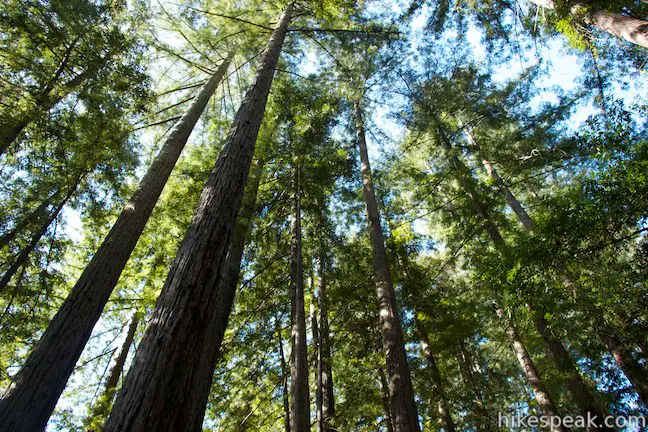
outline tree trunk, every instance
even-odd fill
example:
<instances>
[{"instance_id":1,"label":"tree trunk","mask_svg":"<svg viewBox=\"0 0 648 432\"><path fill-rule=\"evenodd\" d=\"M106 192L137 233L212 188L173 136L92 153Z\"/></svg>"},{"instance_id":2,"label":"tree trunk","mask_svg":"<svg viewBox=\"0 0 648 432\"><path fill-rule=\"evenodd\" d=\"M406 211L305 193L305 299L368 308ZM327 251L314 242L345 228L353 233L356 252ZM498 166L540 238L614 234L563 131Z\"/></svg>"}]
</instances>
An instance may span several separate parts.
<instances>
[{"instance_id":1,"label":"tree trunk","mask_svg":"<svg viewBox=\"0 0 648 432\"><path fill-rule=\"evenodd\" d=\"M646 21L603 10L594 10L585 14L584 18L585 22L600 30L637 45L648 48L648 22ZM530 0L539 7L544 7L550 9L555 9L555 5L554 0ZM580 13L588 5L577 3L572 8L571 12L574 14Z\"/></svg>"},{"instance_id":2,"label":"tree trunk","mask_svg":"<svg viewBox=\"0 0 648 432\"><path fill-rule=\"evenodd\" d=\"M277 318L276 325L276 332L278 337L279 359L280 359L282 387L282 397L284 413L284 420L285 432L291 432L290 423L290 402L288 386L288 369L286 363L283 347L280 320Z\"/></svg>"},{"instance_id":3,"label":"tree trunk","mask_svg":"<svg viewBox=\"0 0 648 432\"><path fill-rule=\"evenodd\" d=\"M493 165L481 152L480 148L468 130L466 132L467 137L478 156L481 160L487 172L501 193L505 198L509 206L514 212L522 225L529 231L533 231L533 221L521 204L516 198L502 179Z\"/></svg>"},{"instance_id":4,"label":"tree trunk","mask_svg":"<svg viewBox=\"0 0 648 432\"><path fill-rule=\"evenodd\" d=\"M5 421L0 427L0 432L19 430L43 430L87 341L127 262L146 224L167 180L199 117L218 84L224 76L232 57L231 53L202 89L188 110L179 121L153 162L130 201L126 206L48 327L38 344L18 374L8 394L0 402L0 415Z\"/></svg>"},{"instance_id":5,"label":"tree trunk","mask_svg":"<svg viewBox=\"0 0 648 432\"><path fill-rule=\"evenodd\" d=\"M321 386L320 364L321 362L320 355L320 346L321 342L320 337L320 330L318 324L317 308L316 305L317 299L315 291L314 281L311 285L310 321L311 323L312 340L314 355L314 361L315 381L316 385L315 392L315 407L317 431L322 432L324 431L323 424L323 417L322 413L323 409L323 390ZM311 273L311 278L315 278L312 272Z\"/></svg>"},{"instance_id":6,"label":"tree trunk","mask_svg":"<svg viewBox=\"0 0 648 432\"><path fill-rule=\"evenodd\" d=\"M561 377L573 401L584 418L598 418L597 426L587 426L588 431L613 431L602 422L606 415L605 411L600 409L595 402L595 396L582 380L576 365L560 340L554 336L548 327L543 310L536 310L530 303L529 307L536 327L544 342L545 350L561 373ZM508 188L489 161L480 154L480 149L470 133L466 132L468 139L482 161L488 173L493 180L520 222L528 232L532 232L534 224L522 205Z\"/></svg>"},{"instance_id":7,"label":"tree trunk","mask_svg":"<svg viewBox=\"0 0 648 432\"><path fill-rule=\"evenodd\" d=\"M216 322L213 335L209 338L214 342L218 360L222 355L221 348L233 306L239 281L241 269L241 264L247 239L251 230L252 219L254 215L260 181L265 161L261 157L252 167L244 194L228 254L222 279L218 286L218 302L216 308Z\"/></svg>"},{"instance_id":8,"label":"tree trunk","mask_svg":"<svg viewBox=\"0 0 648 432\"><path fill-rule=\"evenodd\" d=\"M379 316L382 328L383 344L383 349L386 359L388 386L394 432L416 432L420 430L410 373L406 355L403 332L396 302L396 297L389 268L378 208L374 192L367 150L362 113L359 101L355 101L354 105L363 184L363 192L367 211L376 289L379 305Z\"/></svg>"},{"instance_id":9,"label":"tree trunk","mask_svg":"<svg viewBox=\"0 0 648 432\"><path fill-rule=\"evenodd\" d=\"M291 318L292 326L291 339L292 343L291 358L291 430L295 432L306 432L310 430L310 414L309 389L305 313L301 226L300 191L300 169L298 165L294 169L293 178L294 190L291 229Z\"/></svg>"},{"instance_id":10,"label":"tree trunk","mask_svg":"<svg viewBox=\"0 0 648 432\"><path fill-rule=\"evenodd\" d=\"M634 388L643 404L648 406L648 378L645 369L635 360L630 351L620 339L609 329L599 329L599 336L608 349L618 366L624 373Z\"/></svg>"},{"instance_id":11,"label":"tree trunk","mask_svg":"<svg viewBox=\"0 0 648 432\"><path fill-rule=\"evenodd\" d=\"M325 242L322 242L322 247L320 251L319 270L319 276L320 280L318 298L319 320L319 325L318 362L317 366L318 382L318 388L321 393L321 412L318 412L318 431L323 432L332 432L335 430L333 426L333 419L335 412L331 358L329 334L327 286L328 257L326 253L326 247Z\"/></svg>"},{"instance_id":12,"label":"tree trunk","mask_svg":"<svg viewBox=\"0 0 648 432\"><path fill-rule=\"evenodd\" d=\"M561 378L564 382L569 392L581 415L585 418L597 418L596 425L587 425L588 432L605 431L613 432L614 429L606 426L603 421L607 414L596 405L595 398L581 378L577 368L568 352L559 339L555 337L549 328L543 311L536 310L530 306L531 312L536 328L544 340L548 355L556 365L561 374Z\"/></svg>"},{"instance_id":13,"label":"tree trunk","mask_svg":"<svg viewBox=\"0 0 648 432\"><path fill-rule=\"evenodd\" d=\"M379 371L379 386L381 394L381 399L383 407L384 415L384 422L386 426L388 432L394 432L393 419L391 413L391 408L389 391L389 387L387 383L387 380L384 369L381 367Z\"/></svg>"},{"instance_id":14,"label":"tree trunk","mask_svg":"<svg viewBox=\"0 0 648 432\"><path fill-rule=\"evenodd\" d=\"M127 332L126 336L119 351L114 359L107 378L105 382L103 391L94 406L90 409L89 420L99 417L104 418L108 413L114 397L129 351L134 342L135 334L141 318L141 313L138 309L132 316Z\"/></svg>"},{"instance_id":15,"label":"tree trunk","mask_svg":"<svg viewBox=\"0 0 648 432\"><path fill-rule=\"evenodd\" d=\"M248 91L236 115L225 143L200 197L192 222L172 265L155 308L152 319L145 333L104 430L108 432L123 431L197 431L201 429L217 355L212 338L217 322L218 288L243 194L274 73L293 8L291 3L284 12L271 36L261 60L255 83Z\"/></svg>"},{"instance_id":16,"label":"tree trunk","mask_svg":"<svg viewBox=\"0 0 648 432\"><path fill-rule=\"evenodd\" d=\"M536 400L546 416L551 417L558 416L558 411L552 399L549 394L545 389L538 371L530 356L513 323L505 314L504 309L498 309L496 312L499 318L504 322L507 336L515 354L534 393ZM567 432L565 428L560 426L550 428L553 431Z\"/></svg>"},{"instance_id":17,"label":"tree trunk","mask_svg":"<svg viewBox=\"0 0 648 432\"><path fill-rule=\"evenodd\" d=\"M445 432L454 432L455 428L444 384L433 353L429 344L429 340L418 319L416 319L416 329L420 340L421 348L426 359L432 382L432 389L437 401L437 407L442 426Z\"/></svg>"},{"instance_id":18,"label":"tree trunk","mask_svg":"<svg viewBox=\"0 0 648 432\"><path fill-rule=\"evenodd\" d=\"M486 231L496 247L501 249L505 246L504 241L497 227L493 222L487 209L482 203L477 192L476 183L467 166L463 163L454 150L452 144L435 112L430 109L433 120L437 129L438 135L447 157L452 166L455 170L457 180L464 190L468 193L473 210L482 220L485 226Z\"/></svg>"},{"instance_id":19,"label":"tree trunk","mask_svg":"<svg viewBox=\"0 0 648 432\"><path fill-rule=\"evenodd\" d=\"M30 255L36 248L42 237L46 234L49 227L58 216L65 205L74 193L70 192L61 201L49 216L42 224L37 232L33 234L28 244L23 248L4 274L0 280L0 292L3 292L10 282L14 275L18 272L20 268L25 266ZM2 406L3 401L0 401L0 415L3 413Z\"/></svg>"}]
</instances>

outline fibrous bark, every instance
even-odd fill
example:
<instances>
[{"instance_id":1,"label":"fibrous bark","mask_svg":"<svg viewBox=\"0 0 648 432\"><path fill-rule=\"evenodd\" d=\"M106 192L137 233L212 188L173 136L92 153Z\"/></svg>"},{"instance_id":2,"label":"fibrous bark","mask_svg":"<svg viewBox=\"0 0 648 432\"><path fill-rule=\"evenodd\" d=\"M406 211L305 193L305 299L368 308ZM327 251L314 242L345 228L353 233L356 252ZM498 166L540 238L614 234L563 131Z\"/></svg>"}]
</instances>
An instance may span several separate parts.
<instances>
[{"instance_id":1,"label":"fibrous bark","mask_svg":"<svg viewBox=\"0 0 648 432\"><path fill-rule=\"evenodd\" d=\"M199 117L218 84L224 76L232 56L230 54L202 89L188 110L177 123L150 167L130 201L126 206L48 327L38 344L18 374L8 393L0 402L0 417L5 420L0 426L0 432L20 430L43 430L85 345L129 258L146 224L167 180Z\"/></svg>"},{"instance_id":2,"label":"fibrous bark","mask_svg":"<svg viewBox=\"0 0 648 432\"><path fill-rule=\"evenodd\" d=\"M192 221L169 272L152 317L105 428L105 432L130 431L200 431L217 357L215 345L211 339L217 324L218 288L241 202L268 96L293 9L290 3L280 18L261 59L255 83L248 91L236 115L222 150L202 192Z\"/></svg>"},{"instance_id":3,"label":"fibrous bark","mask_svg":"<svg viewBox=\"0 0 648 432\"><path fill-rule=\"evenodd\" d=\"M384 240L380 220L380 216L374 190L367 150L363 118L360 102L356 101L354 105L358 144L360 152L363 192L367 213L374 271L375 287L379 305L379 315L383 339L383 351L385 355L392 420L392 424L395 432L418 432L420 429L409 368L406 355L403 332L396 302L396 298L388 263Z\"/></svg>"},{"instance_id":4,"label":"fibrous bark","mask_svg":"<svg viewBox=\"0 0 648 432\"><path fill-rule=\"evenodd\" d=\"M618 13L602 10L587 10L586 3L577 3L571 7L571 13L575 15L582 15L585 22L600 30L611 34L632 43L648 49L648 22ZM555 5L554 0L530 0L539 7L544 7L550 9L555 9Z\"/></svg>"},{"instance_id":5,"label":"fibrous bark","mask_svg":"<svg viewBox=\"0 0 648 432\"><path fill-rule=\"evenodd\" d=\"M306 432L310 430L309 395L305 312L302 249L300 192L300 169L296 167L293 174L294 178L293 201L291 229L291 281L290 285L291 293L291 317L292 327L291 338L292 342L291 363L291 430L297 432Z\"/></svg>"}]
</instances>

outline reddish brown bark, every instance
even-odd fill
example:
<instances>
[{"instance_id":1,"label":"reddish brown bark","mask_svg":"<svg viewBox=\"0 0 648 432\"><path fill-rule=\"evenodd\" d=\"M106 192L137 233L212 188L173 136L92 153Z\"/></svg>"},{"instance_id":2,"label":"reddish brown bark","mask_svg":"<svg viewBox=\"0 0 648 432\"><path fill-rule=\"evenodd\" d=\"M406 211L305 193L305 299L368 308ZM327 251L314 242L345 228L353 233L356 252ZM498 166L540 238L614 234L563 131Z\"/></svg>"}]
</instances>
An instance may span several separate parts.
<instances>
[{"instance_id":1,"label":"reddish brown bark","mask_svg":"<svg viewBox=\"0 0 648 432\"><path fill-rule=\"evenodd\" d=\"M141 182L137 190L122 212L48 327L45 333L17 376L10 391L0 402L0 417L5 420L0 426L0 431L35 430L44 428L73 369L141 234L169 176L199 117L218 84L225 75L231 55L201 90L188 110L176 125Z\"/></svg>"},{"instance_id":2,"label":"reddish brown bark","mask_svg":"<svg viewBox=\"0 0 648 432\"><path fill-rule=\"evenodd\" d=\"M155 308L152 319L141 342L112 412L104 428L105 432L130 431L200 431L218 352L212 339L217 322L215 313L219 303L218 288L251 164L257 138L274 74L293 9L290 3L280 18L262 57L254 85L249 89L233 122L227 139L204 188L191 224L172 265Z\"/></svg>"},{"instance_id":3,"label":"reddish brown bark","mask_svg":"<svg viewBox=\"0 0 648 432\"><path fill-rule=\"evenodd\" d=\"M380 216L373 186L365 136L363 116L360 104L357 100L354 106L358 143L360 154L363 185L363 192L368 218L368 226L372 251L372 255L376 292L379 304L379 314L383 339L383 350L385 354L388 380L388 387L393 427L395 432L418 432L420 429L409 368L406 355L403 332L396 302L396 298L386 253L385 244L380 221Z\"/></svg>"}]
</instances>

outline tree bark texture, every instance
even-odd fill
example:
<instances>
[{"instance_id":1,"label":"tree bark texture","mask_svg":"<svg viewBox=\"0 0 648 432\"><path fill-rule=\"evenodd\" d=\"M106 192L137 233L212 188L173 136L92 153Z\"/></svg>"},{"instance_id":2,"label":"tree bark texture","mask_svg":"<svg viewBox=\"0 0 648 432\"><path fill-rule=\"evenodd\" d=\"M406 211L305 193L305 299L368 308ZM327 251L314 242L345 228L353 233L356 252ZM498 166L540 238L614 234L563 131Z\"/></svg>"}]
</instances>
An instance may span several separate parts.
<instances>
[{"instance_id":1,"label":"tree bark texture","mask_svg":"<svg viewBox=\"0 0 648 432\"><path fill-rule=\"evenodd\" d=\"M600 30L637 45L648 48L648 22L643 20L638 19L613 12L601 10L585 11L584 18L585 22ZM532 0L530 1L540 7L544 7L550 9L555 9L555 4L553 0ZM579 14L585 8L585 4L575 4L570 11L574 14Z\"/></svg>"},{"instance_id":2,"label":"tree bark texture","mask_svg":"<svg viewBox=\"0 0 648 432\"><path fill-rule=\"evenodd\" d=\"M291 336L292 345L291 358L291 430L295 432L308 432L310 428L310 411L307 348L304 291L301 224L300 189L300 169L297 165L293 170L293 200L291 230L291 256L290 260L291 270L290 286L291 292L291 321L292 325Z\"/></svg>"},{"instance_id":3,"label":"tree bark texture","mask_svg":"<svg viewBox=\"0 0 648 432\"><path fill-rule=\"evenodd\" d=\"M200 431L211 385L217 354L212 336L217 323L218 289L240 206L267 100L293 8L291 3L280 18L261 59L255 83L248 91L236 115L227 138L204 188L192 221L169 272L148 327L105 427L105 432L130 431Z\"/></svg>"},{"instance_id":4,"label":"tree bark texture","mask_svg":"<svg viewBox=\"0 0 648 432\"><path fill-rule=\"evenodd\" d=\"M334 432L333 419L335 412L330 342L328 314L327 287L328 256L327 255L324 241L320 252L319 265L319 284L318 301L319 323L318 363L317 364L318 386L321 396L321 411L318 415L318 430L321 432Z\"/></svg>"},{"instance_id":5,"label":"tree bark texture","mask_svg":"<svg viewBox=\"0 0 648 432\"><path fill-rule=\"evenodd\" d=\"M385 356L393 428L395 432L418 432L420 429L417 410L405 348L404 336L396 302L396 298L388 263L378 207L374 191L367 149L362 111L359 100L354 105L358 144L360 152L363 192L368 218L368 226L370 237L376 292L379 305L379 315L383 339L383 349Z\"/></svg>"},{"instance_id":6,"label":"tree bark texture","mask_svg":"<svg viewBox=\"0 0 648 432\"><path fill-rule=\"evenodd\" d=\"M203 87L189 109L178 122L142 180L134 195L124 209L50 324L36 347L17 376L9 392L0 403L0 417L4 420L0 427L0 432L20 430L43 430L85 345L129 258L146 224L167 180L199 117L219 83L225 75L231 59L231 54Z\"/></svg>"},{"instance_id":7,"label":"tree bark texture","mask_svg":"<svg viewBox=\"0 0 648 432\"><path fill-rule=\"evenodd\" d=\"M510 343L530 386L533 390L536 401L546 416L554 417L559 415L558 411L552 399L547 391L546 391L539 373L524 344L518 333L517 329L511 320L506 316L503 308L496 311L499 318L504 322L506 333ZM565 428L561 426L555 426L550 429L557 432L566 432Z\"/></svg>"}]
</instances>

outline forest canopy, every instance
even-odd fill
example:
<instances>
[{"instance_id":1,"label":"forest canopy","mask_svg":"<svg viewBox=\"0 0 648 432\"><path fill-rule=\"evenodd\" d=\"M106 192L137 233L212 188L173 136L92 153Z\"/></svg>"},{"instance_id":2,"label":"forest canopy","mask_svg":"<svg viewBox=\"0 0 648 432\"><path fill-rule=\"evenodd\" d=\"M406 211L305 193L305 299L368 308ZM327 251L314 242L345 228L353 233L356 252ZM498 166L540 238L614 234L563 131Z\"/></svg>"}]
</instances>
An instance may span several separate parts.
<instances>
[{"instance_id":1,"label":"forest canopy","mask_svg":"<svg viewBox=\"0 0 648 432\"><path fill-rule=\"evenodd\" d=\"M582 431L647 430L648 392L648 3L644 0L411 0L405 1L295 0L0 0L0 431L186 431L385 432L535 430Z\"/></svg>"}]
</instances>

